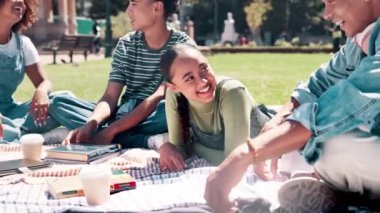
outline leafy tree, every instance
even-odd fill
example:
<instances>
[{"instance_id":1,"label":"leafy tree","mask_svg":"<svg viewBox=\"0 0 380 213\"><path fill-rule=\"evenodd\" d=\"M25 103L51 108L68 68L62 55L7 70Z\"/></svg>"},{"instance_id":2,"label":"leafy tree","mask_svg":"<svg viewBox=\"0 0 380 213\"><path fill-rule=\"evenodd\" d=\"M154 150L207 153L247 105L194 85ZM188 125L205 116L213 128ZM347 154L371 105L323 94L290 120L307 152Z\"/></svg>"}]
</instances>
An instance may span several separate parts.
<instances>
[{"instance_id":1,"label":"leafy tree","mask_svg":"<svg viewBox=\"0 0 380 213\"><path fill-rule=\"evenodd\" d=\"M272 43L282 32L286 32L291 36L296 36L303 33L306 33L318 35L327 33L324 29L326 23L321 17L323 2L319 0L267 0L263 1L253 0L236 0L232 1L228 0L216 0L218 4L217 28L219 36L223 30L223 25L227 12L232 12L235 20L235 28L238 33L243 34L248 34L247 32L251 31L247 20L252 18L246 17L246 13L241 12L252 3L263 2L270 3L272 9L267 11L263 17L264 18L260 29L261 33L269 32L273 38ZM214 0L203 1L199 0L185 0L193 5L193 11L197 14L192 17L195 24L196 37L203 37L212 35L214 31L214 9L215 7Z\"/></svg>"},{"instance_id":2,"label":"leafy tree","mask_svg":"<svg viewBox=\"0 0 380 213\"><path fill-rule=\"evenodd\" d=\"M125 35L126 33L131 31L132 30L128 16L126 16L125 12L121 11L120 11L117 16L111 16L112 30L112 35L113 39L117 39Z\"/></svg>"},{"instance_id":3,"label":"leafy tree","mask_svg":"<svg viewBox=\"0 0 380 213\"><path fill-rule=\"evenodd\" d=\"M214 17L214 10L217 5L217 15L217 22L216 22L218 37L220 36L223 31L224 27L224 21L227 17L227 12L232 12L235 22L235 28L238 33L242 34L246 34L250 31L246 21L244 12L242 12L247 3L248 3L252 0L232 0L234 1L226 0L210 0L206 1L198 0L187 0L187 2L191 3L193 7L193 16L190 16L194 22L195 26L196 38L210 37L214 36L214 26L215 22Z\"/></svg>"},{"instance_id":4,"label":"leafy tree","mask_svg":"<svg viewBox=\"0 0 380 213\"><path fill-rule=\"evenodd\" d=\"M281 33L285 32L292 37L296 36L302 33L307 33L317 35L325 34L324 27L326 23L321 16L323 5L322 1L318 0L271 0L272 6L272 10L268 12L266 20L261 28L262 32L270 32L272 35L272 43Z\"/></svg>"},{"instance_id":5,"label":"leafy tree","mask_svg":"<svg viewBox=\"0 0 380 213\"><path fill-rule=\"evenodd\" d=\"M271 3L266 0L253 0L249 5L244 8L244 10L246 14L246 20L250 28L255 39L257 44L261 44L262 43L260 33L260 28L267 17L266 16L267 12L271 10L272 8Z\"/></svg>"},{"instance_id":6,"label":"leafy tree","mask_svg":"<svg viewBox=\"0 0 380 213\"><path fill-rule=\"evenodd\" d=\"M110 11L111 15L116 16L117 16L120 11L125 11L126 8L129 1L125 0L91 0L92 6L90 9L89 14L90 12L90 16L96 19L100 19L100 18L104 19L106 15L105 11L106 5L105 1L109 1L110 3Z\"/></svg>"},{"instance_id":7,"label":"leafy tree","mask_svg":"<svg viewBox=\"0 0 380 213\"><path fill-rule=\"evenodd\" d=\"M232 12L235 20L235 28L238 33L247 35L250 32L256 34L269 32L272 36L272 43L282 32L286 32L291 36L296 36L303 33L316 34L326 34L324 27L327 24L323 20L321 15L323 3L319 0L232 0L180 0L192 5L192 15L189 17L194 21L196 37L197 41L214 36L214 16L215 2L217 2L217 18L216 25L218 38L223 31L224 25L224 21L228 12ZM92 6L90 9L90 16L94 18L105 18L105 0L91 0ZM115 16L121 11L125 11L128 1L126 0L106 0L111 2L111 14ZM270 4L271 8L264 12L260 6L260 2ZM260 27L253 27L261 21L249 23L251 19L256 20L262 19ZM245 9L253 6L258 9L249 9L244 14ZM259 4L252 6L253 3ZM260 32L256 31L260 28Z\"/></svg>"}]
</instances>

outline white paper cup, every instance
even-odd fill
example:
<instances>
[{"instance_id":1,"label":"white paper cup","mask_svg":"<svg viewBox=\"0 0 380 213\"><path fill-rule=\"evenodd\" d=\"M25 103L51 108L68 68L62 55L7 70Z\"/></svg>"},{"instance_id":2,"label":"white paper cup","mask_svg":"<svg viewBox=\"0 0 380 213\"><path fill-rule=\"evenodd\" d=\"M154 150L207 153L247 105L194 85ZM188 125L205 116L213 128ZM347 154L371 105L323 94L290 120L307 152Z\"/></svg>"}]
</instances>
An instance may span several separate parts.
<instances>
[{"instance_id":1,"label":"white paper cup","mask_svg":"<svg viewBox=\"0 0 380 213\"><path fill-rule=\"evenodd\" d=\"M93 165L87 166L82 168L80 174L79 174L87 202L90 205L99 205L107 202L110 196L111 172L110 167L102 166Z\"/></svg>"},{"instance_id":2,"label":"white paper cup","mask_svg":"<svg viewBox=\"0 0 380 213\"><path fill-rule=\"evenodd\" d=\"M43 136L39 134L26 134L21 137L20 140L23 156L24 159L34 160L39 161L41 160L42 148L42 147L44 140Z\"/></svg>"}]
</instances>

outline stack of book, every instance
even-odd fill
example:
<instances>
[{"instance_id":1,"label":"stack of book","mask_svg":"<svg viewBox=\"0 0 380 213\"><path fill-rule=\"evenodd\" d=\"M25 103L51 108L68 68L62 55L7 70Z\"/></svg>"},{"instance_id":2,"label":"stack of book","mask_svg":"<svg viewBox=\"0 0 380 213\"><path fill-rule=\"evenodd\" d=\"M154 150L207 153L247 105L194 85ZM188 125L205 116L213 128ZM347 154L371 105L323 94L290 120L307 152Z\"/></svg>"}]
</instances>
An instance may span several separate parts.
<instances>
[{"instance_id":1,"label":"stack of book","mask_svg":"<svg viewBox=\"0 0 380 213\"><path fill-rule=\"evenodd\" d=\"M67 164L68 163L77 163L90 164L103 162L116 156L120 155L121 147L119 144L105 145L86 145L72 144L70 145L59 146L51 149L46 150L47 155L44 161L46 162L63 163Z\"/></svg>"},{"instance_id":2,"label":"stack of book","mask_svg":"<svg viewBox=\"0 0 380 213\"><path fill-rule=\"evenodd\" d=\"M48 187L48 191L51 196L56 199L60 199L80 196L84 196L83 185L82 187L81 181L78 175L76 176L61 177L54 179L48 179L47 181ZM136 183L135 178L126 173L122 170L113 170L112 172L110 189L110 193L114 193L125 190L136 189Z\"/></svg>"}]
</instances>

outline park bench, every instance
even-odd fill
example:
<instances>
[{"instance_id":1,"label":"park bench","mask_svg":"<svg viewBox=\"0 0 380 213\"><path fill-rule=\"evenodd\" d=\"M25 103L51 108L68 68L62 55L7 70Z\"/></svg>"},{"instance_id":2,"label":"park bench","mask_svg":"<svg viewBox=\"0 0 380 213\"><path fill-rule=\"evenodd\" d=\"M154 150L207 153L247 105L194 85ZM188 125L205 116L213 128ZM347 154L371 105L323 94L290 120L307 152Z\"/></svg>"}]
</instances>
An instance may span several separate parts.
<instances>
[{"instance_id":1,"label":"park bench","mask_svg":"<svg viewBox=\"0 0 380 213\"><path fill-rule=\"evenodd\" d=\"M74 53L78 53L79 52L83 54L86 61L88 55L88 51L90 51L92 47L94 36L84 35L63 35L60 40L50 43L47 47L43 48L43 50L48 51L52 51L53 55L53 64L56 64L56 57L58 52L68 52L68 54L70 58L70 63L73 63L73 57Z\"/></svg>"}]
</instances>

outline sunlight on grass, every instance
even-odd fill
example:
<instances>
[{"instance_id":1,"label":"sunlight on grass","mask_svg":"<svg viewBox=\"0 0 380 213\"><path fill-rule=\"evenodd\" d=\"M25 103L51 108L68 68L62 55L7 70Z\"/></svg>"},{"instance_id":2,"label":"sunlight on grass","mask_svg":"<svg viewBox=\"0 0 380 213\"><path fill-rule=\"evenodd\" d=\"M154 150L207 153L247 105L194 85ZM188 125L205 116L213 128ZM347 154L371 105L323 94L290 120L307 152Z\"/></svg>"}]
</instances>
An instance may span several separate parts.
<instances>
[{"instance_id":1,"label":"sunlight on grass","mask_svg":"<svg viewBox=\"0 0 380 213\"><path fill-rule=\"evenodd\" d=\"M299 81L307 80L313 70L330 58L329 54L219 54L210 56L208 58L214 71L218 74L230 76L241 80L247 87L257 102L268 104L282 104L286 102L292 91ZM83 62L76 66L71 64L51 65L43 66L54 85L54 90L72 90L79 98L92 101L96 101L102 96L108 81L108 75L111 68L111 59L106 59L102 60ZM34 92L34 89L27 76L22 85L19 87L15 97L19 101L25 101L30 99Z\"/></svg>"}]
</instances>

